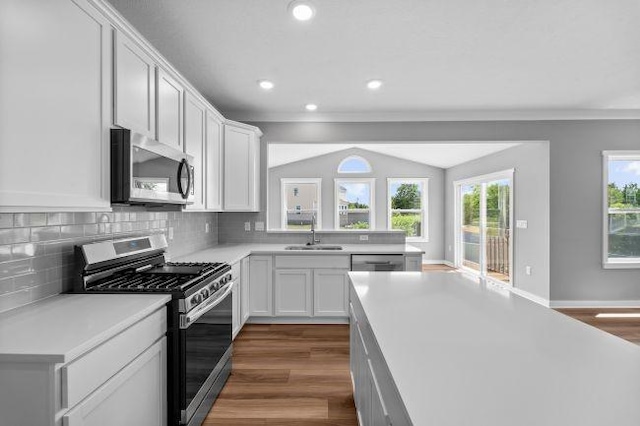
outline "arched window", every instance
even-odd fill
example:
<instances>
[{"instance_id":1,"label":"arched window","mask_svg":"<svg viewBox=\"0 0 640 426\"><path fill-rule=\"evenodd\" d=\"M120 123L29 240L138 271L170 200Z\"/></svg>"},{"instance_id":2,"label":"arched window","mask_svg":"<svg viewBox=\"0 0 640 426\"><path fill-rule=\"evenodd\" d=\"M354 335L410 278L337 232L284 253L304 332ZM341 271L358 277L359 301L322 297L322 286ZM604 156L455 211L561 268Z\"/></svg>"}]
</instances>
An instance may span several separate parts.
<instances>
[{"instance_id":1,"label":"arched window","mask_svg":"<svg viewBox=\"0 0 640 426\"><path fill-rule=\"evenodd\" d=\"M352 155L347 157L341 161L338 167L338 173L370 173L372 170L371 166L367 160L360 156L356 155Z\"/></svg>"}]
</instances>

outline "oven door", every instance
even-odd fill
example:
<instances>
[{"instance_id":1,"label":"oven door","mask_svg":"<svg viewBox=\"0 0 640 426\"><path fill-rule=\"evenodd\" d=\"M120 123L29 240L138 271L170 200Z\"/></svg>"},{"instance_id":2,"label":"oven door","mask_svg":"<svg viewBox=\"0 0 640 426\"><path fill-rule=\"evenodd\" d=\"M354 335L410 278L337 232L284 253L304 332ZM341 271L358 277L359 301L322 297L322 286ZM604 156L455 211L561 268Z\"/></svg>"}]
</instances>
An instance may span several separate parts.
<instances>
[{"instance_id":1,"label":"oven door","mask_svg":"<svg viewBox=\"0 0 640 426\"><path fill-rule=\"evenodd\" d=\"M181 316L180 332L182 357L181 367L181 423L190 424L195 415L200 418L206 415L225 381L230 369L230 361L232 337L232 291L233 283L229 283L220 290L221 296L214 301L186 314Z\"/></svg>"}]
</instances>

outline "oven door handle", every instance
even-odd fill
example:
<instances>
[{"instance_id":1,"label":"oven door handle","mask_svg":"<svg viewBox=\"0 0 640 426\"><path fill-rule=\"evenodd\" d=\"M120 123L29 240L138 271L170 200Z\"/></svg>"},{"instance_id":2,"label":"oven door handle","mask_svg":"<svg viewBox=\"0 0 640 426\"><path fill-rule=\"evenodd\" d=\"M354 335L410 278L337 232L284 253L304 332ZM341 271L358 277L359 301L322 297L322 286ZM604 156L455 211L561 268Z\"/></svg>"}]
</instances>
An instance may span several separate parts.
<instances>
[{"instance_id":1,"label":"oven door handle","mask_svg":"<svg viewBox=\"0 0 640 426\"><path fill-rule=\"evenodd\" d=\"M226 285L227 287L222 295L211 302L208 303L201 306L196 310L187 314L182 314L180 317L180 328L185 329L189 327L189 326L203 315L215 307L223 301L229 294L232 290L234 283L233 281Z\"/></svg>"}]
</instances>

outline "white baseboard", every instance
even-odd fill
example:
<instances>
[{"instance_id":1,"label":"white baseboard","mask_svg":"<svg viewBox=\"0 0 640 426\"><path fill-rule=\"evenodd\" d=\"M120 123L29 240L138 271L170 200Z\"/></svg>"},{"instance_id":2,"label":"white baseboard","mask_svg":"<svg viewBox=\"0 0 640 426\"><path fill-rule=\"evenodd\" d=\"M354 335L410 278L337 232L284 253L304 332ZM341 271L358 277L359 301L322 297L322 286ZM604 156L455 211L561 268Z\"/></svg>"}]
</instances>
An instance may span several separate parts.
<instances>
[{"instance_id":1,"label":"white baseboard","mask_svg":"<svg viewBox=\"0 0 640 426\"><path fill-rule=\"evenodd\" d=\"M431 265L435 264L437 265L441 264L445 264L446 261L444 260L424 260L423 259L422 264Z\"/></svg>"},{"instance_id":2,"label":"white baseboard","mask_svg":"<svg viewBox=\"0 0 640 426\"><path fill-rule=\"evenodd\" d=\"M513 293L532 301L546 307L550 307L550 301L546 299L521 289L515 287L509 286L503 286L508 289Z\"/></svg>"},{"instance_id":3,"label":"white baseboard","mask_svg":"<svg viewBox=\"0 0 640 426\"><path fill-rule=\"evenodd\" d=\"M349 317L311 317L313 318L305 317L249 317L246 323L261 324L349 324Z\"/></svg>"},{"instance_id":4,"label":"white baseboard","mask_svg":"<svg viewBox=\"0 0 640 426\"><path fill-rule=\"evenodd\" d=\"M554 300L550 301L550 308L640 308L640 300L631 300L609 301L593 301L571 300Z\"/></svg>"},{"instance_id":5,"label":"white baseboard","mask_svg":"<svg viewBox=\"0 0 640 426\"><path fill-rule=\"evenodd\" d=\"M443 263L444 264L447 266L454 268L456 267L454 263L446 260L444 260Z\"/></svg>"}]
</instances>

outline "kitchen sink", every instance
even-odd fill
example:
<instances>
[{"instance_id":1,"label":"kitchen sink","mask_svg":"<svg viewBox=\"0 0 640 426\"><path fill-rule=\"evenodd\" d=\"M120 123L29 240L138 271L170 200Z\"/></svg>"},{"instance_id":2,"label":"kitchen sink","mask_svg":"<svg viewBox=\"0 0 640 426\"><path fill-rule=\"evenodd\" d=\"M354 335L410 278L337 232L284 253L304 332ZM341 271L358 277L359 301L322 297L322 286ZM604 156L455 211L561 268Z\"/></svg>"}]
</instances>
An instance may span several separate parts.
<instances>
[{"instance_id":1,"label":"kitchen sink","mask_svg":"<svg viewBox=\"0 0 640 426\"><path fill-rule=\"evenodd\" d=\"M293 246L289 246L285 247L285 250L343 250L342 246L330 245L295 245Z\"/></svg>"}]
</instances>

